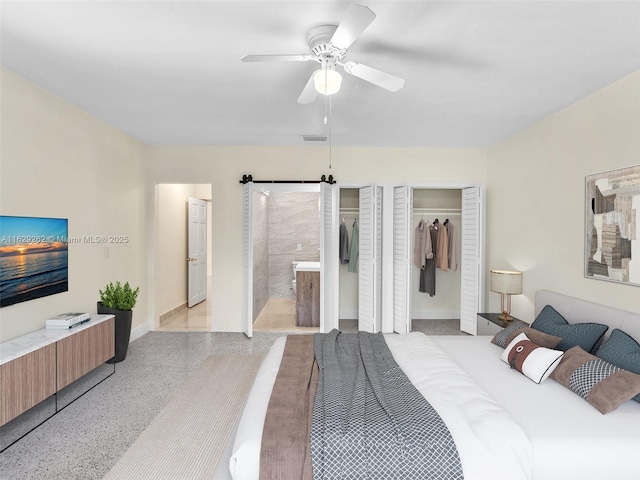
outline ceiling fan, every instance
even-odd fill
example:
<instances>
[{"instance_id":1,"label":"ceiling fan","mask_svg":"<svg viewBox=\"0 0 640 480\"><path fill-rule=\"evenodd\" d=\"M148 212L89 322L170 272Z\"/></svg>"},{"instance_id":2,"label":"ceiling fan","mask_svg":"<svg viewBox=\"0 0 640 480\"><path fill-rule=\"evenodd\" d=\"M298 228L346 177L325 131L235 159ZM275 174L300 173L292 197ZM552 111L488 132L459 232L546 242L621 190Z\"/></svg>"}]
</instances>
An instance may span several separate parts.
<instances>
[{"instance_id":1,"label":"ceiling fan","mask_svg":"<svg viewBox=\"0 0 640 480\"><path fill-rule=\"evenodd\" d=\"M339 25L325 25L312 29L307 36L310 53L301 54L245 55L240 59L245 62L296 61L300 62L315 61L321 64L321 68L313 72L298 99L298 103L305 104L314 102L318 94L331 95L339 90L341 82L341 76L336 70L336 65L342 66L345 72L393 92L400 90L404 85L404 79L366 65L353 61L343 61L349 48L360 35L376 17L375 13L365 6L357 4L351 4Z\"/></svg>"}]
</instances>

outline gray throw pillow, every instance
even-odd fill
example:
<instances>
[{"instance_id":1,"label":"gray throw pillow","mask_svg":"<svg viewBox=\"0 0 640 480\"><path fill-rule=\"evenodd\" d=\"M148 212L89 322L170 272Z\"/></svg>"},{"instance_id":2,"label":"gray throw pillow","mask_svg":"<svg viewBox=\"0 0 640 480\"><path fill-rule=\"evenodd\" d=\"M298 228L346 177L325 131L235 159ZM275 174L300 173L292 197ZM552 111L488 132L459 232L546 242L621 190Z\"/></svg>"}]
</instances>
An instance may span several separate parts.
<instances>
[{"instance_id":1,"label":"gray throw pillow","mask_svg":"<svg viewBox=\"0 0 640 480\"><path fill-rule=\"evenodd\" d=\"M608 328L607 325L592 323L581 323L569 324L564 317L548 304L542 310L530 327L548 334L557 336L563 338L555 348L559 350L565 351L575 346L579 346L587 352L594 352L600 344L604 335Z\"/></svg>"},{"instance_id":2,"label":"gray throw pillow","mask_svg":"<svg viewBox=\"0 0 640 480\"><path fill-rule=\"evenodd\" d=\"M630 336L621 330L614 329L609 338L596 352L596 356L623 369L624 369L640 375L640 344ZM632 399L640 403L640 393Z\"/></svg>"}]
</instances>

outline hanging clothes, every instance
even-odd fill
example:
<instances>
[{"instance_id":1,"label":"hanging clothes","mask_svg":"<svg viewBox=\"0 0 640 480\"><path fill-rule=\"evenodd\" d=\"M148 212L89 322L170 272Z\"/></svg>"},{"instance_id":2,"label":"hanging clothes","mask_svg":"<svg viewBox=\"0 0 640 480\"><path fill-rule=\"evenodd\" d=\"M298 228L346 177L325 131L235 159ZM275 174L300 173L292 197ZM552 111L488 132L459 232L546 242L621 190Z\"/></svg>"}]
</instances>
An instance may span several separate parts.
<instances>
[{"instance_id":1,"label":"hanging clothes","mask_svg":"<svg viewBox=\"0 0 640 480\"><path fill-rule=\"evenodd\" d=\"M420 280L419 291L421 292L428 293L431 297L435 296L436 288L436 259L434 255L432 258L426 260L425 268L420 271ZM437 251L438 237L438 230L431 224L428 228L428 232L430 236L433 251Z\"/></svg>"},{"instance_id":2,"label":"hanging clothes","mask_svg":"<svg viewBox=\"0 0 640 480\"><path fill-rule=\"evenodd\" d=\"M456 228L448 218L445 224L447 230L449 243L448 256L449 260L448 262L448 266L450 270L457 271L459 263L460 257L460 246Z\"/></svg>"},{"instance_id":3,"label":"hanging clothes","mask_svg":"<svg viewBox=\"0 0 640 480\"><path fill-rule=\"evenodd\" d=\"M437 228L437 237L436 262L436 267L437 267L444 271L448 270L449 257L448 256L449 243L447 229L444 225L439 223L434 227Z\"/></svg>"},{"instance_id":4,"label":"hanging clothes","mask_svg":"<svg viewBox=\"0 0 640 480\"><path fill-rule=\"evenodd\" d=\"M432 248L431 237L429 233L427 224L421 218L415 230L414 255L414 265L419 268L424 269L427 259L433 258L433 253Z\"/></svg>"},{"instance_id":5,"label":"hanging clothes","mask_svg":"<svg viewBox=\"0 0 640 480\"><path fill-rule=\"evenodd\" d=\"M358 222L356 218L353 223L352 235L348 266L348 271L353 273L357 272L357 262L359 251L359 244L358 246L359 238L359 231Z\"/></svg>"},{"instance_id":6,"label":"hanging clothes","mask_svg":"<svg viewBox=\"0 0 640 480\"><path fill-rule=\"evenodd\" d=\"M345 223L343 219L340 225L339 234L339 241L340 239L339 248L339 256L341 264L349 264L349 246L348 242L349 242L347 229Z\"/></svg>"}]
</instances>

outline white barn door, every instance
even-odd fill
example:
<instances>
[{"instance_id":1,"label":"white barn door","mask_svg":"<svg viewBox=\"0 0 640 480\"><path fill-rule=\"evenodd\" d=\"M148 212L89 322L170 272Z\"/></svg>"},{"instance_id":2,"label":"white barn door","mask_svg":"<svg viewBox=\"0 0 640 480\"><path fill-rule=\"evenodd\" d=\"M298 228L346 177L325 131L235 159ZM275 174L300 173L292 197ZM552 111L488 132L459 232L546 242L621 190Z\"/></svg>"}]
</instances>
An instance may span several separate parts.
<instances>
[{"instance_id":1,"label":"white barn door","mask_svg":"<svg viewBox=\"0 0 640 480\"><path fill-rule=\"evenodd\" d=\"M326 333L339 328L338 307L339 290L338 273L339 264L337 236L338 220L338 189L333 185L326 183L320 183L321 218L320 253L320 262L321 266L320 273L321 277L320 300L320 331Z\"/></svg>"},{"instance_id":2,"label":"white barn door","mask_svg":"<svg viewBox=\"0 0 640 480\"><path fill-rule=\"evenodd\" d=\"M397 333L408 333L411 328L411 262L412 254L410 250L411 240L411 230L412 190L407 186L394 187L393 198L393 331Z\"/></svg>"},{"instance_id":3,"label":"white barn door","mask_svg":"<svg viewBox=\"0 0 640 480\"><path fill-rule=\"evenodd\" d=\"M382 186L369 186L359 189L359 263L358 267L359 273L359 292L358 329L362 331L375 332L380 331L382 303Z\"/></svg>"},{"instance_id":4,"label":"white barn door","mask_svg":"<svg viewBox=\"0 0 640 480\"><path fill-rule=\"evenodd\" d=\"M249 182L244 184L243 189L243 201L244 205L243 222L243 304L242 322L243 331L248 337L252 338L253 314L253 243L252 226L253 204L253 183Z\"/></svg>"},{"instance_id":5,"label":"white barn door","mask_svg":"<svg viewBox=\"0 0 640 480\"><path fill-rule=\"evenodd\" d=\"M462 207L461 250L461 295L460 330L475 335L477 334L477 314L483 307L481 274L483 270L483 266L482 209L482 190L478 187L470 187L462 189Z\"/></svg>"}]
</instances>

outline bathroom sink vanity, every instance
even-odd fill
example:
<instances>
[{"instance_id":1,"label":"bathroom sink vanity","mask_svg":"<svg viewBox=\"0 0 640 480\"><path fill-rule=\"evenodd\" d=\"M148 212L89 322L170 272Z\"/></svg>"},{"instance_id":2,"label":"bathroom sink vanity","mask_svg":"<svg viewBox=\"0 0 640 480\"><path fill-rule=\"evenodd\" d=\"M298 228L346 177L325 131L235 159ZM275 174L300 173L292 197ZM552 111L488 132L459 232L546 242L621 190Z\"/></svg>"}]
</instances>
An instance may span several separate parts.
<instances>
[{"instance_id":1,"label":"bathroom sink vanity","mask_svg":"<svg viewBox=\"0 0 640 480\"><path fill-rule=\"evenodd\" d=\"M320 327L320 262L297 262L295 269L296 275L296 326L305 327Z\"/></svg>"}]
</instances>

